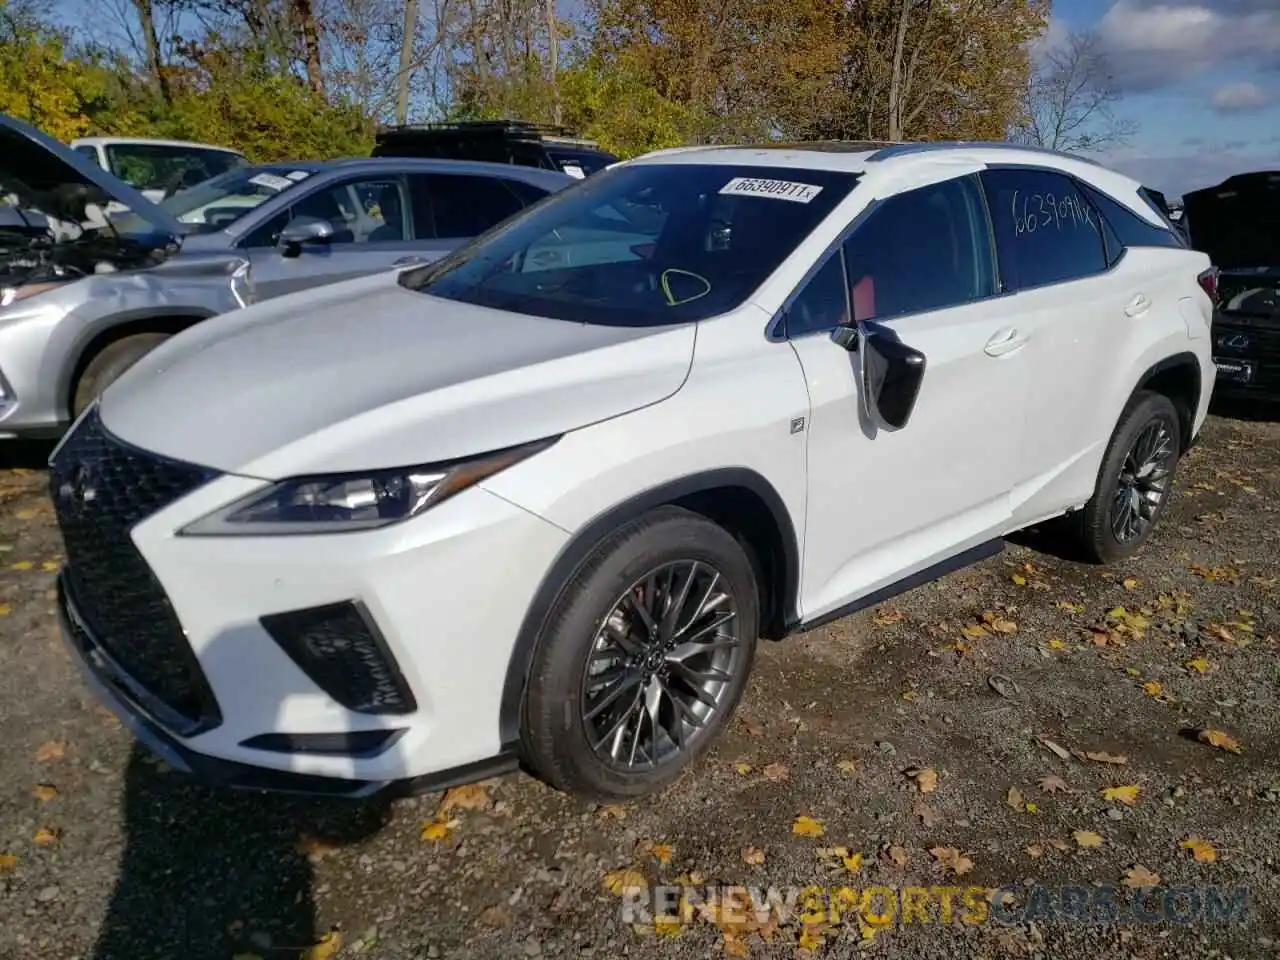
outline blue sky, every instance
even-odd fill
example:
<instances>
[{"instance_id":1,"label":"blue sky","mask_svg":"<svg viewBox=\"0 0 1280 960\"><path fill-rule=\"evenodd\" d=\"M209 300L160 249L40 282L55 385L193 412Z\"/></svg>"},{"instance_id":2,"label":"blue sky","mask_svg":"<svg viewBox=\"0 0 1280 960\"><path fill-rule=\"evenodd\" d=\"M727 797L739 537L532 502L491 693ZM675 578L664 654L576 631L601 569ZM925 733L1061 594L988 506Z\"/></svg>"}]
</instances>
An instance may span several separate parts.
<instances>
[{"instance_id":1,"label":"blue sky","mask_svg":"<svg viewBox=\"0 0 1280 960\"><path fill-rule=\"evenodd\" d=\"M1172 196L1215 183L1234 173L1260 169L1280 169L1280 0L1055 0L1051 30L1097 30L1124 95L1117 112L1139 126L1129 145L1104 157L1113 165Z\"/></svg>"}]
</instances>

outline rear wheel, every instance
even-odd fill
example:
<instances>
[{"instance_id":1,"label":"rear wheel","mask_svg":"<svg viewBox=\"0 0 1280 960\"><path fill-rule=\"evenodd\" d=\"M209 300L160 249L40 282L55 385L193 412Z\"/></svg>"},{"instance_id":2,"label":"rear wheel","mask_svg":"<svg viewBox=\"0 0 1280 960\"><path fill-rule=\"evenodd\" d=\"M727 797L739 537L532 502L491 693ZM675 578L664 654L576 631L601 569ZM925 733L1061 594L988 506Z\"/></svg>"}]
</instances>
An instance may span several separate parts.
<instances>
[{"instance_id":1,"label":"rear wheel","mask_svg":"<svg viewBox=\"0 0 1280 960\"><path fill-rule=\"evenodd\" d=\"M126 336L109 344L96 354L82 372L76 384L72 407L72 417L77 417L113 382L150 351L169 338L170 334L156 333L146 333Z\"/></svg>"},{"instance_id":2,"label":"rear wheel","mask_svg":"<svg viewBox=\"0 0 1280 960\"><path fill-rule=\"evenodd\" d=\"M1105 455L1094 496L1074 518L1076 536L1086 558L1095 562L1110 563L1132 556L1147 539L1167 505L1181 448L1179 416L1174 404L1164 395L1143 391L1133 397L1117 425Z\"/></svg>"},{"instance_id":3,"label":"rear wheel","mask_svg":"<svg viewBox=\"0 0 1280 960\"><path fill-rule=\"evenodd\" d=\"M759 614L754 566L741 545L724 529L698 515L675 507L662 507L620 528L593 552L562 591L539 639L529 677L522 734L525 759L550 784L590 799L617 801L662 789L703 754L725 726L744 689L754 660Z\"/></svg>"}]
</instances>

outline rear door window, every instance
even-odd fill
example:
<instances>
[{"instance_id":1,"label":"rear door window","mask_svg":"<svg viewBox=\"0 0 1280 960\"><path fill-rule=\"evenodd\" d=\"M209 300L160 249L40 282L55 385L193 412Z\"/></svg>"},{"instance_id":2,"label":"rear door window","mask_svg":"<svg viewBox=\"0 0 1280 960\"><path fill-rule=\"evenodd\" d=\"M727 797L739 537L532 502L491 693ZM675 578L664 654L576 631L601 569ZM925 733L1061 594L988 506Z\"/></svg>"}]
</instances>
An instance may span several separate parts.
<instances>
[{"instance_id":1,"label":"rear door window","mask_svg":"<svg viewBox=\"0 0 1280 960\"><path fill-rule=\"evenodd\" d=\"M1006 291L1022 290L1089 277L1106 271L1109 264L1098 213L1071 178L1051 171L1028 169L998 169L983 172L981 176L995 232L1001 277Z\"/></svg>"},{"instance_id":2,"label":"rear door window","mask_svg":"<svg viewBox=\"0 0 1280 960\"><path fill-rule=\"evenodd\" d=\"M524 208L522 200L503 178L453 174L418 174L410 177L415 219L420 235L440 239L461 239L475 237Z\"/></svg>"}]
</instances>

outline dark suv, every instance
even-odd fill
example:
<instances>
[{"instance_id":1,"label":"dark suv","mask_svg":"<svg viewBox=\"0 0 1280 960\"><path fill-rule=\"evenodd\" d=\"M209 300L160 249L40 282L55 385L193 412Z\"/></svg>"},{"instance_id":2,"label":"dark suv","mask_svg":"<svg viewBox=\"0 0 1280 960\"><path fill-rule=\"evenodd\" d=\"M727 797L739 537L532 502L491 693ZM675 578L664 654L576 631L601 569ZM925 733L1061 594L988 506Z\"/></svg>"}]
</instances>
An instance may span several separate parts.
<instances>
[{"instance_id":1,"label":"dark suv","mask_svg":"<svg viewBox=\"0 0 1280 960\"><path fill-rule=\"evenodd\" d=\"M577 137L564 128L516 121L473 121L467 122L420 124L384 128L376 137L372 156L428 157L508 163L549 169L580 178L593 174L618 161L617 157L603 150L593 141Z\"/></svg>"},{"instance_id":2,"label":"dark suv","mask_svg":"<svg viewBox=\"0 0 1280 960\"><path fill-rule=\"evenodd\" d=\"M1194 248L1208 254L1218 271L1213 335L1213 353L1218 372L1214 394L1280 402L1280 171L1238 174L1213 187L1187 194L1184 199L1186 225Z\"/></svg>"}]
</instances>

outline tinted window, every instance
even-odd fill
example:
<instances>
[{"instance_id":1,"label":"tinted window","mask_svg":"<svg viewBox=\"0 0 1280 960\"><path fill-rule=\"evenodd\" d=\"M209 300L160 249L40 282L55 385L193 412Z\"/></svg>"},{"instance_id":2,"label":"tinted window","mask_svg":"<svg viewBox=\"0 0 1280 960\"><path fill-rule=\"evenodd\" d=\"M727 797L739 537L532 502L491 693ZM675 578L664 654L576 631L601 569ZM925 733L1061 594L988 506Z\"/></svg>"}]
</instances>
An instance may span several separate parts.
<instances>
[{"instance_id":1,"label":"tinted window","mask_svg":"<svg viewBox=\"0 0 1280 960\"><path fill-rule=\"evenodd\" d=\"M226 151L201 148L145 143L132 144L107 144L106 151L109 168L116 176L139 189L183 189L245 165L245 159L238 154Z\"/></svg>"},{"instance_id":2,"label":"tinted window","mask_svg":"<svg viewBox=\"0 0 1280 960\"><path fill-rule=\"evenodd\" d=\"M855 318L864 320L934 310L979 299L994 292L992 256L981 196L973 179L966 177L896 195L885 201L845 242L845 257Z\"/></svg>"},{"instance_id":3,"label":"tinted window","mask_svg":"<svg viewBox=\"0 0 1280 960\"><path fill-rule=\"evenodd\" d=\"M1087 184L1080 184L1081 188L1101 214L1121 244L1126 247L1143 246L1170 247L1183 247L1182 243L1171 229L1150 223L1111 197Z\"/></svg>"},{"instance_id":4,"label":"tinted window","mask_svg":"<svg viewBox=\"0 0 1280 960\"><path fill-rule=\"evenodd\" d=\"M75 152L88 159L96 166L100 166L100 161L98 152L95 147L87 145L81 145L74 148Z\"/></svg>"},{"instance_id":5,"label":"tinted window","mask_svg":"<svg viewBox=\"0 0 1280 960\"><path fill-rule=\"evenodd\" d=\"M503 180L504 185L514 193L525 206L530 206L545 197L550 191L519 180Z\"/></svg>"},{"instance_id":6,"label":"tinted window","mask_svg":"<svg viewBox=\"0 0 1280 960\"><path fill-rule=\"evenodd\" d=\"M1098 214L1069 177L1047 171L1029 170L996 170L981 174L996 234L1000 271L1005 290L1011 291L1080 278L1103 272L1108 265Z\"/></svg>"},{"instance_id":7,"label":"tinted window","mask_svg":"<svg viewBox=\"0 0 1280 960\"><path fill-rule=\"evenodd\" d=\"M600 151L578 150L569 150L549 148L547 153L558 168L567 174L580 178L599 172L618 160L615 156Z\"/></svg>"},{"instance_id":8,"label":"tinted window","mask_svg":"<svg viewBox=\"0 0 1280 960\"><path fill-rule=\"evenodd\" d=\"M791 302L786 315L786 334L791 337L827 330L848 322L849 318L848 286L841 253L838 249L809 280Z\"/></svg>"},{"instance_id":9,"label":"tinted window","mask_svg":"<svg viewBox=\"0 0 1280 960\"><path fill-rule=\"evenodd\" d=\"M445 239L468 238L477 236L522 209L522 202L501 178L448 174L422 174L411 177L415 216L420 230L430 229L422 235Z\"/></svg>"},{"instance_id":10,"label":"tinted window","mask_svg":"<svg viewBox=\"0 0 1280 960\"><path fill-rule=\"evenodd\" d=\"M739 307L854 187L856 175L834 171L683 163L643 163L599 173L529 209L524 215L436 263L401 275L403 285L443 298L571 321L611 325L645 326L689 322Z\"/></svg>"},{"instance_id":11,"label":"tinted window","mask_svg":"<svg viewBox=\"0 0 1280 960\"><path fill-rule=\"evenodd\" d=\"M330 244L396 242L408 239L411 234L408 228L408 205L405 201L404 186L397 178L369 178L351 180L319 189L297 199L287 210L276 215L253 232L243 245L252 247L275 246L280 233L290 220L300 217L318 218L328 221L334 230Z\"/></svg>"}]
</instances>

